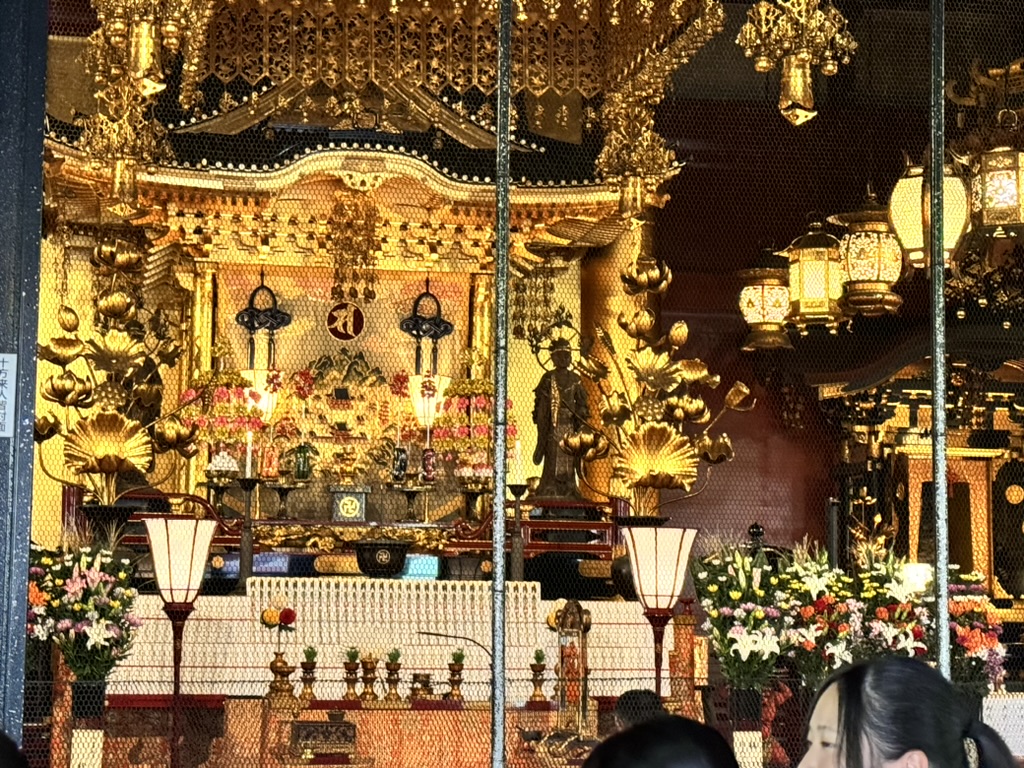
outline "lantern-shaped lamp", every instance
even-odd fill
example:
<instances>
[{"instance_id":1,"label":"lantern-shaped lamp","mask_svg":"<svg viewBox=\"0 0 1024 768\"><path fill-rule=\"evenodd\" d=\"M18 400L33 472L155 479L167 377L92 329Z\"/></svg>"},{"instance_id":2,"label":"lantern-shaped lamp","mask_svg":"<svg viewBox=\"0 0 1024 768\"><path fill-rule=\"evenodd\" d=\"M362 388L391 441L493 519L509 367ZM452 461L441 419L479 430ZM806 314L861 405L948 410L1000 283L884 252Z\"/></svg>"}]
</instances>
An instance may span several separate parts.
<instances>
[{"instance_id":1,"label":"lantern-shaped lamp","mask_svg":"<svg viewBox=\"0 0 1024 768\"><path fill-rule=\"evenodd\" d=\"M180 768L184 764L181 749L183 722L180 697L183 630L186 621L193 610L203 579L212 539L218 523L211 519L200 519L182 515L178 516L146 518L145 525L152 555L157 586L164 603L164 612L172 622L173 652L173 678L171 760L172 768Z\"/></svg>"},{"instance_id":2,"label":"lantern-shaped lamp","mask_svg":"<svg viewBox=\"0 0 1024 768\"><path fill-rule=\"evenodd\" d=\"M744 284L739 297L739 307L744 319L750 328L750 332L744 342L743 351L751 351L762 349L792 348L785 326L789 305L788 273L786 261L767 248L762 254L756 266L738 273Z\"/></svg>"},{"instance_id":3,"label":"lantern-shaped lamp","mask_svg":"<svg viewBox=\"0 0 1024 768\"><path fill-rule=\"evenodd\" d=\"M839 304L846 277L839 249L839 240L826 232L821 221L815 219L811 223L807 232L778 254L787 258L789 262L789 299L790 303L789 322L797 328L801 335L806 335L809 326L822 325L834 334L844 316Z\"/></svg>"},{"instance_id":4,"label":"lantern-shaped lamp","mask_svg":"<svg viewBox=\"0 0 1024 768\"><path fill-rule=\"evenodd\" d=\"M1022 177L1024 170L1024 152L1008 147L1000 147L983 153L971 178L971 207L975 224L986 229L1018 227L1024 222L1024 197L1021 193Z\"/></svg>"},{"instance_id":5,"label":"lantern-shaped lamp","mask_svg":"<svg viewBox=\"0 0 1024 768\"><path fill-rule=\"evenodd\" d=\"M646 527L629 527L623 528L623 535L630 560L635 591L653 631L655 656L655 690L660 696L664 630L682 593L692 545L697 533L695 529Z\"/></svg>"},{"instance_id":6,"label":"lantern-shaped lamp","mask_svg":"<svg viewBox=\"0 0 1024 768\"><path fill-rule=\"evenodd\" d=\"M890 218L897 236L911 265L920 268L927 267L927 255L925 251L926 234L930 229L930 211L923 167L911 166L893 189L889 206ZM946 166L944 174L943 197L943 240L944 264L948 265L950 254L954 251L967 223L968 214L967 188L950 166Z\"/></svg>"},{"instance_id":7,"label":"lantern-shaped lamp","mask_svg":"<svg viewBox=\"0 0 1024 768\"><path fill-rule=\"evenodd\" d=\"M899 241L890 224L888 210L878 203L874 193L869 189L867 198L861 208L849 213L835 214L828 222L847 227L847 232L840 241L840 254L845 266L847 280L840 301L841 308L848 315L880 316L895 312L902 303L902 297L892 291L893 286L901 277L903 266L903 254Z\"/></svg>"}]
</instances>

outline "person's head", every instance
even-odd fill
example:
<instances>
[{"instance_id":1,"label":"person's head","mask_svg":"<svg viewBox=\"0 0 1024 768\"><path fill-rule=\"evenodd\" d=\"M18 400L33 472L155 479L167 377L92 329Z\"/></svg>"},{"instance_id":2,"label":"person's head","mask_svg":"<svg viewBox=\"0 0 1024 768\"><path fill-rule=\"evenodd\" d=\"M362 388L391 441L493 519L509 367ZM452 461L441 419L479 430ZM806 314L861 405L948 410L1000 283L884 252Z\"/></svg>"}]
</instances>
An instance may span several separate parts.
<instances>
[{"instance_id":1,"label":"person's head","mask_svg":"<svg viewBox=\"0 0 1024 768\"><path fill-rule=\"evenodd\" d=\"M29 764L26 757L18 748L16 743L4 733L0 730L0 766L4 766L4 768L28 768Z\"/></svg>"},{"instance_id":2,"label":"person's head","mask_svg":"<svg viewBox=\"0 0 1024 768\"><path fill-rule=\"evenodd\" d=\"M605 740L594 749L583 764L583 768L738 768L736 758L724 738L713 728L685 718L667 715L640 723L617 733Z\"/></svg>"},{"instance_id":3,"label":"person's head","mask_svg":"<svg viewBox=\"0 0 1024 768\"><path fill-rule=\"evenodd\" d=\"M906 657L892 656L850 666L836 673L819 690L808 725L808 750L798 768L1016 768L1016 763L1007 746L994 730L980 722L963 697L937 670L922 662Z\"/></svg>"},{"instance_id":4,"label":"person's head","mask_svg":"<svg viewBox=\"0 0 1024 768\"><path fill-rule=\"evenodd\" d=\"M647 689L634 689L626 691L617 698L614 713L618 728L622 729L667 714L660 698L654 691Z\"/></svg>"}]
</instances>

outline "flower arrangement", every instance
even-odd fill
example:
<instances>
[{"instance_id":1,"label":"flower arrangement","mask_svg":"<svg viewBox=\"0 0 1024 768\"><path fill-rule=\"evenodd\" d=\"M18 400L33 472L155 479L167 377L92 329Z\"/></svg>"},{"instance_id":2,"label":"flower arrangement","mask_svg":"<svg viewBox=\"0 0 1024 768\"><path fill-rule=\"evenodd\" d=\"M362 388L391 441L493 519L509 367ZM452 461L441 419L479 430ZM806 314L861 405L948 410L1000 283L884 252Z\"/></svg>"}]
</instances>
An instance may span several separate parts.
<instances>
[{"instance_id":1,"label":"flower arrangement","mask_svg":"<svg viewBox=\"0 0 1024 768\"><path fill-rule=\"evenodd\" d=\"M855 608L859 623L854 651L855 658L867 658L894 653L922 657L927 655L928 649L925 639L930 623L930 615L914 585L907 579L904 560L890 553L881 559L869 558L865 568L858 573L858 604Z\"/></svg>"},{"instance_id":2,"label":"flower arrangement","mask_svg":"<svg viewBox=\"0 0 1024 768\"><path fill-rule=\"evenodd\" d=\"M493 383L488 379L469 378L453 381L444 392L444 402L440 413L435 420L432 432L432 444L445 458L456 463L455 476L488 479L493 476L493 452L491 439L493 420L494 396ZM518 432L512 413L513 404L511 400L506 400L506 432L509 447L513 445Z\"/></svg>"},{"instance_id":3,"label":"flower arrangement","mask_svg":"<svg viewBox=\"0 0 1024 768\"><path fill-rule=\"evenodd\" d=\"M282 634L295 631L296 611L292 608L287 606L285 599L281 596L276 596L272 601L271 605L263 610L260 615L260 622L265 628L276 631L277 651L281 651Z\"/></svg>"},{"instance_id":4,"label":"flower arrangement","mask_svg":"<svg viewBox=\"0 0 1024 768\"><path fill-rule=\"evenodd\" d=\"M1000 686L1004 675L1005 648L1000 641L1002 627L1000 623L989 618L990 603L986 591L983 574L975 572L961 573L959 566L949 565L949 611L950 619L952 680L964 691L979 697Z\"/></svg>"},{"instance_id":5,"label":"flower arrangement","mask_svg":"<svg viewBox=\"0 0 1024 768\"><path fill-rule=\"evenodd\" d=\"M769 681L778 658L785 648L783 612L776 606L779 581L762 550L749 551L739 547L722 547L695 562L692 568L697 595L707 617L703 630L710 632L711 648L720 662L723 675L735 689L763 689Z\"/></svg>"},{"instance_id":6,"label":"flower arrangement","mask_svg":"<svg viewBox=\"0 0 1024 768\"><path fill-rule=\"evenodd\" d=\"M77 680L104 680L117 664L128 656L137 630L141 623L132 611L137 592L130 586L133 570L128 559L115 559L110 549L75 546L59 552L33 546L30 555L28 594L28 636L35 640L55 643Z\"/></svg>"},{"instance_id":7,"label":"flower arrangement","mask_svg":"<svg viewBox=\"0 0 1024 768\"><path fill-rule=\"evenodd\" d=\"M199 438L213 447L221 445L237 448L245 443L246 432L260 432L266 426L260 404L262 395L252 387L252 383L238 374L220 372L207 375L196 380L181 395L181 403L186 406L183 410L181 420L186 427L194 427Z\"/></svg>"},{"instance_id":8,"label":"flower arrangement","mask_svg":"<svg viewBox=\"0 0 1024 768\"><path fill-rule=\"evenodd\" d=\"M827 553L819 548L809 546L806 541L794 549L792 557L781 567L780 586L787 596L780 604L787 615L787 625L783 631L783 645L787 647L786 655L791 659L805 686L815 690L832 671L852 661L855 639L853 629L858 603L852 599L853 579L838 569L833 569L828 562Z\"/></svg>"}]
</instances>

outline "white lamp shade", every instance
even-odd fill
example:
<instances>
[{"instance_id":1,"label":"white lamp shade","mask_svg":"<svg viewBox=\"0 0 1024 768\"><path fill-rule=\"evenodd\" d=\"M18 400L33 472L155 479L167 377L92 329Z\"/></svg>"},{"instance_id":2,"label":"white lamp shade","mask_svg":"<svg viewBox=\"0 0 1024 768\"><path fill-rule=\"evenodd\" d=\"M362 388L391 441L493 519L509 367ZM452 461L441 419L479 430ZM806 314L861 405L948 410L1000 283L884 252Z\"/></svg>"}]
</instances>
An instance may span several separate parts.
<instances>
[{"instance_id":1,"label":"white lamp shade","mask_svg":"<svg viewBox=\"0 0 1024 768\"><path fill-rule=\"evenodd\" d=\"M889 210L893 226L911 264L919 267L924 265L926 257L924 253L926 210L927 201L923 199L923 167L915 166L908 169L907 174L898 181L892 193ZM955 248L968 222L968 201L967 190L962 180L954 174L952 168L946 166L943 187L943 250L947 257Z\"/></svg>"},{"instance_id":2,"label":"white lamp shade","mask_svg":"<svg viewBox=\"0 0 1024 768\"><path fill-rule=\"evenodd\" d=\"M683 590L691 547L697 533L697 529L645 527L627 527L622 530L630 560L634 586L639 599L645 610L667 611L673 609Z\"/></svg>"},{"instance_id":3,"label":"white lamp shade","mask_svg":"<svg viewBox=\"0 0 1024 768\"><path fill-rule=\"evenodd\" d=\"M417 419L420 425L428 429L432 427L437 414L443 401L443 394L451 383L451 377L432 375L417 375L409 376L409 393ZM424 382L433 382L428 384L426 392L424 390Z\"/></svg>"},{"instance_id":4,"label":"white lamp shade","mask_svg":"<svg viewBox=\"0 0 1024 768\"><path fill-rule=\"evenodd\" d=\"M162 599L168 603L195 603L203 578L211 542L217 526L217 521L183 516L146 518L145 523L153 559L156 580Z\"/></svg>"},{"instance_id":5,"label":"white lamp shade","mask_svg":"<svg viewBox=\"0 0 1024 768\"><path fill-rule=\"evenodd\" d=\"M257 406L262 412L262 420L266 423L270 423L279 393L270 391L268 380L271 371L266 369L250 369L241 371L242 375L253 382L252 389L261 396Z\"/></svg>"}]
</instances>

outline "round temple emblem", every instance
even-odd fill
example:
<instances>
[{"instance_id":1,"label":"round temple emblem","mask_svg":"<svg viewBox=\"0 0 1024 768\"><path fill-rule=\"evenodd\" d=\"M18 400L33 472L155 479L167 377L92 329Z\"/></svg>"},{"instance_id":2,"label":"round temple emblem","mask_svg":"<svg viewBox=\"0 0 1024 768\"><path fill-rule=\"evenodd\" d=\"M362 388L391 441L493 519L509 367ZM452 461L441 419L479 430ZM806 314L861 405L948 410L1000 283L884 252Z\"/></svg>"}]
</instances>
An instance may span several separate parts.
<instances>
[{"instance_id":1,"label":"round temple emblem","mask_svg":"<svg viewBox=\"0 0 1024 768\"><path fill-rule=\"evenodd\" d=\"M359 306L351 302L343 301L332 307L328 313L326 323L329 333L335 338L342 341L351 341L360 336L364 329L365 321L364 313Z\"/></svg>"},{"instance_id":2,"label":"round temple emblem","mask_svg":"<svg viewBox=\"0 0 1024 768\"><path fill-rule=\"evenodd\" d=\"M1024 501L1024 488L1017 484L1012 484L1005 489L1005 498L1010 504L1017 505Z\"/></svg>"},{"instance_id":3,"label":"round temple emblem","mask_svg":"<svg viewBox=\"0 0 1024 768\"><path fill-rule=\"evenodd\" d=\"M383 565L388 564L391 560L391 552L386 549L378 549L375 554L375 559L378 564Z\"/></svg>"}]
</instances>

